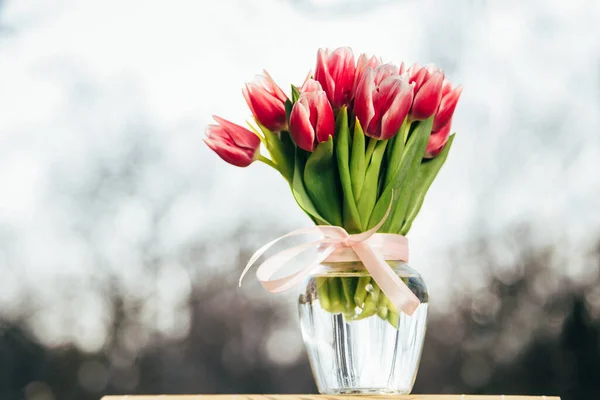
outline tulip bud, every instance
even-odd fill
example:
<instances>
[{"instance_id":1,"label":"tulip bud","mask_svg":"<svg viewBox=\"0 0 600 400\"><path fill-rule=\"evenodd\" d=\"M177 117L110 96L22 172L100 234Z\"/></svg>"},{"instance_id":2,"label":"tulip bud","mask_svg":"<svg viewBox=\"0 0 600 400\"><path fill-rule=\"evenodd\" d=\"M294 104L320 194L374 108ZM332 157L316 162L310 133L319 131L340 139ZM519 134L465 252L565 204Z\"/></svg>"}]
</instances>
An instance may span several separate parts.
<instances>
[{"instance_id":1,"label":"tulip bud","mask_svg":"<svg viewBox=\"0 0 600 400\"><path fill-rule=\"evenodd\" d=\"M303 93L293 107L290 116L290 124L289 131L297 146L307 151L312 152L317 142L322 142L326 141L334 134L335 128L335 123L333 111L326 94L322 89L318 91L308 92Z\"/></svg>"},{"instance_id":2,"label":"tulip bud","mask_svg":"<svg viewBox=\"0 0 600 400\"><path fill-rule=\"evenodd\" d=\"M438 155L442 151L446 144L449 138L451 130L451 119L438 131L432 131L426 149L425 154L425 158L432 158Z\"/></svg>"},{"instance_id":3,"label":"tulip bud","mask_svg":"<svg viewBox=\"0 0 600 400\"><path fill-rule=\"evenodd\" d=\"M398 75L398 68L390 64L385 64L373 69L368 67L357 87L354 103L354 111L360 122L367 136L382 140L389 139L397 134L410 109L413 99L413 85L409 84L402 76Z\"/></svg>"},{"instance_id":4,"label":"tulip bud","mask_svg":"<svg viewBox=\"0 0 600 400\"><path fill-rule=\"evenodd\" d=\"M344 48L339 48L332 52L328 50L319 49L317 57L317 62L315 72L315 80L319 81L334 109L338 109L344 105L348 105L352 99L353 95L353 88L355 76L355 66L354 57L351 49L346 47Z\"/></svg>"},{"instance_id":5,"label":"tulip bud","mask_svg":"<svg viewBox=\"0 0 600 400\"><path fill-rule=\"evenodd\" d=\"M240 167L245 167L249 165L258 158L259 153L260 141L259 137L251 131L243 127L221 118L217 116L213 116L218 124L209 125L206 131L206 137L203 141L225 161L233 165Z\"/></svg>"},{"instance_id":6,"label":"tulip bud","mask_svg":"<svg viewBox=\"0 0 600 400\"><path fill-rule=\"evenodd\" d=\"M443 72L434 67L425 67L419 68L416 64L408 70L410 75L409 82L415 84L415 91L413 103L410 113L411 120L424 120L433 115L438 109L440 104L442 93L442 87L444 79Z\"/></svg>"},{"instance_id":7,"label":"tulip bud","mask_svg":"<svg viewBox=\"0 0 600 400\"><path fill-rule=\"evenodd\" d=\"M245 99L255 118L259 122L271 131L278 131L286 128L286 117L285 104L287 97L283 91L277 85L267 72L263 70L264 76L258 75L254 82L248 83L242 91Z\"/></svg>"},{"instance_id":8,"label":"tulip bud","mask_svg":"<svg viewBox=\"0 0 600 400\"><path fill-rule=\"evenodd\" d=\"M307 78L301 88L301 93L314 92L319 91L323 91L321 84L317 81L313 79L309 78Z\"/></svg>"},{"instance_id":9,"label":"tulip bud","mask_svg":"<svg viewBox=\"0 0 600 400\"><path fill-rule=\"evenodd\" d=\"M374 56L368 58L366 54L362 53L358 59L356 68L353 89L354 94L358 85L363 75L367 68L375 69L382 64L381 60Z\"/></svg>"},{"instance_id":10,"label":"tulip bud","mask_svg":"<svg viewBox=\"0 0 600 400\"><path fill-rule=\"evenodd\" d=\"M448 80L444 80L442 91L442 98L440 104L433 121L433 131L437 131L443 128L451 119L455 110L457 103L462 92L462 87L459 86L453 89L451 84Z\"/></svg>"}]
</instances>

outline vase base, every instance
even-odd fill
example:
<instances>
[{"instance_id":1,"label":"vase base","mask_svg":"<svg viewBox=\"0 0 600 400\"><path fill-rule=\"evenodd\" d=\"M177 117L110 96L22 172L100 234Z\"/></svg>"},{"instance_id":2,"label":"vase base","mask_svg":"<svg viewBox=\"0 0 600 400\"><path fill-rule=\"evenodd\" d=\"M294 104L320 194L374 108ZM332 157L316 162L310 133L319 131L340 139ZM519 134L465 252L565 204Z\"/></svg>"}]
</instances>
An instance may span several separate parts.
<instances>
[{"instance_id":1,"label":"vase base","mask_svg":"<svg viewBox=\"0 0 600 400\"><path fill-rule=\"evenodd\" d=\"M319 392L323 395L350 395L359 396L363 395L367 396L380 395L403 395L410 394L410 390L400 390L377 388L341 388L339 389L333 389L325 391Z\"/></svg>"}]
</instances>

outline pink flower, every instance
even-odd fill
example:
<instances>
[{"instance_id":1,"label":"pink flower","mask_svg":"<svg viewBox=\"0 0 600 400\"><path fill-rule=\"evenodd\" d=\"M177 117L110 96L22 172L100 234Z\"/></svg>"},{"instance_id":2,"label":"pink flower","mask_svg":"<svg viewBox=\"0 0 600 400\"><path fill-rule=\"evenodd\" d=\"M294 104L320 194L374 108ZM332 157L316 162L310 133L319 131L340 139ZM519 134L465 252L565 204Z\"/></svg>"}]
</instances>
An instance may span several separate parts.
<instances>
[{"instance_id":1,"label":"pink flower","mask_svg":"<svg viewBox=\"0 0 600 400\"><path fill-rule=\"evenodd\" d=\"M338 109L344 105L348 105L352 99L353 95L353 88L355 76L355 67L354 56L350 48L345 47L339 48L332 52L328 50L318 49L317 62L315 72L315 80L319 81L334 109Z\"/></svg>"},{"instance_id":2,"label":"pink flower","mask_svg":"<svg viewBox=\"0 0 600 400\"><path fill-rule=\"evenodd\" d=\"M356 91L354 103L354 111L360 122L366 135L381 140L389 139L397 134L410 109L413 99L413 85L409 84L406 79L398 74L398 68L391 64L384 64L374 69L368 68L361 78Z\"/></svg>"},{"instance_id":3,"label":"pink flower","mask_svg":"<svg viewBox=\"0 0 600 400\"><path fill-rule=\"evenodd\" d=\"M283 91L277 85L265 70L263 75L258 75L254 82L247 83L245 88L242 90L244 97L256 120L268 129L272 131L279 131L286 127L286 119L285 104L287 97Z\"/></svg>"},{"instance_id":4,"label":"pink flower","mask_svg":"<svg viewBox=\"0 0 600 400\"><path fill-rule=\"evenodd\" d=\"M409 82L415 84L415 92L413 104L410 113L411 120L424 120L435 114L439 107L442 95L442 87L444 79L444 73L433 66L419 68L416 64L408 70L410 77Z\"/></svg>"},{"instance_id":5,"label":"pink flower","mask_svg":"<svg viewBox=\"0 0 600 400\"><path fill-rule=\"evenodd\" d=\"M374 56L368 58L366 54L362 53L358 59L356 68L353 89L353 93L355 93L360 80L367 68L375 69L382 64L382 61Z\"/></svg>"},{"instance_id":6,"label":"pink flower","mask_svg":"<svg viewBox=\"0 0 600 400\"><path fill-rule=\"evenodd\" d=\"M321 91L323 90L321 84L317 81L313 79L309 78L307 78L302 86L300 90L301 93L313 92L317 91Z\"/></svg>"},{"instance_id":7,"label":"pink flower","mask_svg":"<svg viewBox=\"0 0 600 400\"><path fill-rule=\"evenodd\" d=\"M259 137L251 131L243 127L221 118L217 116L212 116L218 124L209 125L206 131L206 137L203 141L225 161L233 165L240 167L245 167L249 165L258 158L260 142Z\"/></svg>"},{"instance_id":8,"label":"pink flower","mask_svg":"<svg viewBox=\"0 0 600 400\"><path fill-rule=\"evenodd\" d=\"M333 111L326 94L322 89L317 91L307 92L303 93L293 107L290 116L290 124L289 131L297 146L307 151L312 152L317 142L322 142L326 141L334 134L335 124Z\"/></svg>"},{"instance_id":9,"label":"pink flower","mask_svg":"<svg viewBox=\"0 0 600 400\"><path fill-rule=\"evenodd\" d=\"M432 131L426 149L425 154L425 158L432 158L438 155L442 151L446 144L449 138L451 130L451 118L440 130L436 131Z\"/></svg>"},{"instance_id":10,"label":"pink flower","mask_svg":"<svg viewBox=\"0 0 600 400\"><path fill-rule=\"evenodd\" d=\"M441 129L451 120L459 99L462 92L462 87L459 86L453 89L451 84L446 78L443 84L441 101L438 109L435 115L433 125L433 130L436 131Z\"/></svg>"}]
</instances>

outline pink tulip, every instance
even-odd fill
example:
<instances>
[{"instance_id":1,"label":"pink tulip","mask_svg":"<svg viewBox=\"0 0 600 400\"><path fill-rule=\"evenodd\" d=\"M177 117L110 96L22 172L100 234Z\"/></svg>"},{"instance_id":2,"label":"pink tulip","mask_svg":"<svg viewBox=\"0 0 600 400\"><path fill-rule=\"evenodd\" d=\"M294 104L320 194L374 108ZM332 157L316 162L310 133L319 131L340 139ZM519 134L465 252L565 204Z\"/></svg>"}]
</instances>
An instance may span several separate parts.
<instances>
[{"instance_id":1,"label":"pink tulip","mask_svg":"<svg viewBox=\"0 0 600 400\"><path fill-rule=\"evenodd\" d=\"M358 59L356 68L353 89L353 93L355 93L359 82L367 68L375 69L382 64L382 61L374 56L368 58L366 54L362 53Z\"/></svg>"},{"instance_id":2,"label":"pink tulip","mask_svg":"<svg viewBox=\"0 0 600 400\"><path fill-rule=\"evenodd\" d=\"M278 131L286 128L286 119L285 104L287 97L283 91L277 85L267 72L263 71L265 75L258 75L254 82L248 83L242 91L245 99L255 118L259 122L271 131Z\"/></svg>"},{"instance_id":3,"label":"pink tulip","mask_svg":"<svg viewBox=\"0 0 600 400\"><path fill-rule=\"evenodd\" d=\"M323 91L321 84L317 81L313 79L309 78L307 78L302 86L300 90L301 93L314 92L319 91Z\"/></svg>"},{"instance_id":4,"label":"pink tulip","mask_svg":"<svg viewBox=\"0 0 600 400\"><path fill-rule=\"evenodd\" d=\"M366 135L381 140L389 139L397 134L410 109L413 99L413 85L409 84L406 79L398 74L398 68L390 64L384 64L374 69L368 68L362 77L357 88L354 103L354 111L360 122Z\"/></svg>"},{"instance_id":5,"label":"pink tulip","mask_svg":"<svg viewBox=\"0 0 600 400\"><path fill-rule=\"evenodd\" d=\"M203 141L225 161L233 165L240 167L245 167L249 165L258 158L259 153L260 139L255 133L243 127L221 118L217 116L213 116L218 124L209 125L206 131L206 137Z\"/></svg>"},{"instance_id":6,"label":"pink tulip","mask_svg":"<svg viewBox=\"0 0 600 400\"><path fill-rule=\"evenodd\" d=\"M425 154L425 158L432 158L438 155L442 151L446 144L449 138L451 130L451 118L440 130L436 131L432 131L426 149Z\"/></svg>"},{"instance_id":7,"label":"pink tulip","mask_svg":"<svg viewBox=\"0 0 600 400\"><path fill-rule=\"evenodd\" d=\"M355 76L355 67L354 56L350 48L339 48L332 52L328 50L318 49L317 62L315 72L315 80L319 81L334 109L338 109L344 105L348 105L352 99L353 95L353 88Z\"/></svg>"},{"instance_id":8,"label":"pink tulip","mask_svg":"<svg viewBox=\"0 0 600 400\"><path fill-rule=\"evenodd\" d=\"M439 107L442 95L442 87L444 79L444 73L440 70L434 67L425 67L419 68L416 64L408 70L410 77L409 82L415 84L415 92L413 104L410 113L411 120L424 120L435 114Z\"/></svg>"},{"instance_id":9,"label":"pink tulip","mask_svg":"<svg viewBox=\"0 0 600 400\"><path fill-rule=\"evenodd\" d=\"M438 109L434 118L433 127L433 131L441 130L451 119L455 110L457 103L462 92L462 87L459 86L453 89L451 83L445 79L442 90L442 98Z\"/></svg>"},{"instance_id":10,"label":"pink tulip","mask_svg":"<svg viewBox=\"0 0 600 400\"><path fill-rule=\"evenodd\" d=\"M335 124L333 111L326 94L322 89L318 91L308 92L303 93L293 107L290 116L290 133L297 146L307 151L312 152L317 142L322 142L326 141L334 134Z\"/></svg>"},{"instance_id":11,"label":"pink tulip","mask_svg":"<svg viewBox=\"0 0 600 400\"><path fill-rule=\"evenodd\" d=\"M401 62L399 69L399 74L402 75L407 71L405 66L404 62Z\"/></svg>"}]
</instances>

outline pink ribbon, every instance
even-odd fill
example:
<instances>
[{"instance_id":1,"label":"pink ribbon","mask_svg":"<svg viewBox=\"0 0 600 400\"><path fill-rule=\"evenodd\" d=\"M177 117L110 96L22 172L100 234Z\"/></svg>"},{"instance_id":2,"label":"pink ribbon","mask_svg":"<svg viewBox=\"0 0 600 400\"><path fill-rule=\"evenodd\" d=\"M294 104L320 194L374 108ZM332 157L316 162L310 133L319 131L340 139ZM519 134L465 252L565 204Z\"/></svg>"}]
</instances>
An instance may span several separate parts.
<instances>
[{"instance_id":1,"label":"pink ribbon","mask_svg":"<svg viewBox=\"0 0 600 400\"><path fill-rule=\"evenodd\" d=\"M321 225L297 230L282 236L266 244L256 251L248 262L240 277L239 284L241 286L242 279L262 254L280 240L298 235L321 234L325 237L318 240L298 245L279 252L266 260L257 268L256 276L265 289L272 293L281 292L299 284L316 268L324 262L361 261L368 272L392 303L400 310L411 316L421 302L385 261L392 260L408 261L408 241L406 237L396 234L375 233L382 226L390 211L390 207L380 222L369 230L362 233L350 235L342 227ZM307 266L287 276L276 279L271 279L284 265L306 250L317 247L317 255Z\"/></svg>"}]
</instances>

